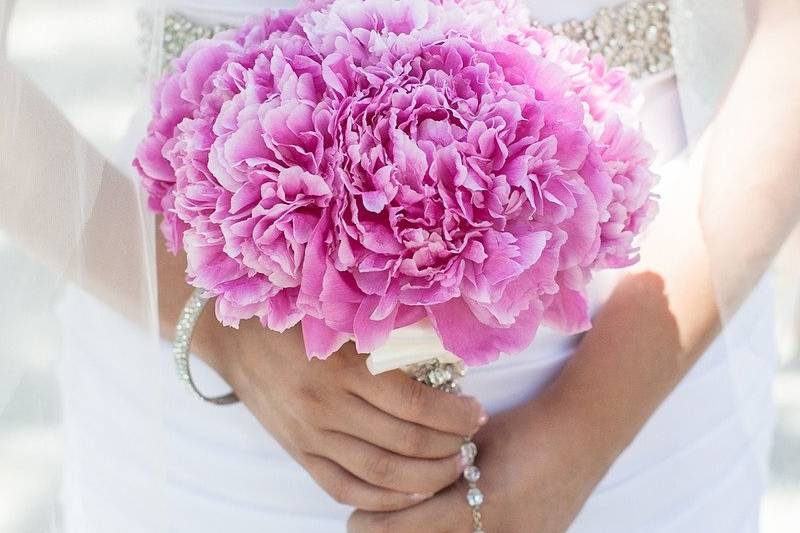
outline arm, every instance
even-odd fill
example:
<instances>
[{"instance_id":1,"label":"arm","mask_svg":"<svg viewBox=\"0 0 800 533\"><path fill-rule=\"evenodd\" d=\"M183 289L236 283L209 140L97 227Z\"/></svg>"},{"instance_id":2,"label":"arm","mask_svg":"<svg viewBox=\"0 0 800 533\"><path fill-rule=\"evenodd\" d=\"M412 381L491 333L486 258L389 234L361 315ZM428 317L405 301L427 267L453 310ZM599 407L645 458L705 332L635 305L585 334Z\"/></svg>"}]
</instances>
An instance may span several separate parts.
<instances>
[{"instance_id":1,"label":"arm","mask_svg":"<svg viewBox=\"0 0 800 533\"><path fill-rule=\"evenodd\" d=\"M651 253L650 270L624 280L599 316L554 388L571 390L562 394L575 402L575 414L584 413L587 424L602 423L613 437L610 449L624 449L653 411L684 376L719 332L720 308L726 315L735 311L772 260L800 217L800 85L800 51L795 44L800 25L800 3L795 0L763 0L757 30L734 84L713 126L707 159L703 170L706 187L700 220L686 220L676 231L680 219L663 219L662 230L685 235L685 246ZM655 244L666 242L653 235Z\"/></svg>"},{"instance_id":2,"label":"arm","mask_svg":"<svg viewBox=\"0 0 800 533\"><path fill-rule=\"evenodd\" d=\"M658 246L646 251L648 269L623 278L562 372L537 400L494 417L477 436L480 450L481 482L488 499L483 511L486 530L554 532L565 530L609 468L720 331L720 305L727 316L749 293L798 220L800 192L800 97L800 51L795 44L800 25L800 3L795 0L763 0L758 26L739 73L713 127L704 178L706 188L700 216L685 216L684 212L666 213L659 217L648 242ZM458 486L434 499L399 513L355 513L351 519L351 532L413 531L416 523L447 524L467 531L471 520L463 507L464 488ZM681 235L680 246L664 246L670 235Z\"/></svg>"},{"instance_id":3,"label":"arm","mask_svg":"<svg viewBox=\"0 0 800 533\"><path fill-rule=\"evenodd\" d=\"M198 326L194 349L232 385L241 399L272 436L339 502L370 509L399 509L418 502L459 478L462 467L458 453L464 434L474 432L481 423L481 408L474 399L459 398L428 389L399 372L372 379L364 362L349 345L328 361L307 362L299 327L282 334L267 331L255 321L246 321L238 331L220 326L209 309ZM162 336L170 338L179 312L191 290L184 280L185 257L170 256L156 236L151 216L139 212L138 185L103 159L35 85L0 56L0 117L11 117L0 129L0 227L27 253L136 323L149 327L155 299L148 274L153 256L157 256L158 310Z\"/></svg>"},{"instance_id":4,"label":"arm","mask_svg":"<svg viewBox=\"0 0 800 533\"><path fill-rule=\"evenodd\" d=\"M288 453L339 503L376 510L404 508L427 498L459 477L463 469L458 452L465 434L473 433L486 420L481 418L480 407L474 399L454 396L428 388L398 372L371 376L351 342L326 361L307 361L299 326L282 333L270 332L254 319L242 322L238 330L221 326L210 307L199 319L193 343L196 352L228 382L248 409ZM184 281L185 257L169 255L162 241L157 245L160 316L163 336L171 337L179 313L192 289Z\"/></svg>"}]
</instances>

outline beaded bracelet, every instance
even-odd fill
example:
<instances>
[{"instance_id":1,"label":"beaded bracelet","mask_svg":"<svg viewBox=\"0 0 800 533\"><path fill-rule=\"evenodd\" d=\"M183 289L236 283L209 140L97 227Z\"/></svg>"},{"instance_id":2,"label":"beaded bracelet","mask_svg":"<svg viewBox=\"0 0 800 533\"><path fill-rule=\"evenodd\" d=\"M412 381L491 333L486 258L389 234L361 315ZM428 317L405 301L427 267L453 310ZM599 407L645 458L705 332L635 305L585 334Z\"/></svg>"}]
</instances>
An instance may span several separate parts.
<instances>
[{"instance_id":1,"label":"beaded bracelet","mask_svg":"<svg viewBox=\"0 0 800 533\"><path fill-rule=\"evenodd\" d=\"M465 367L461 364L443 363L437 359L411 366L408 371L416 380L428 386L453 394L460 394L461 391L456 379L465 375ZM473 533L484 533L480 508L484 501L484 495L477 485L480 475L480 469L474 464L478 451L477 447L470 437L465 437L464 442L461 447L460 452L464 462L467 466L463 473L464 478L468 485L466 500L471 510L473 522Z\"/></svg>"}]
</instances>

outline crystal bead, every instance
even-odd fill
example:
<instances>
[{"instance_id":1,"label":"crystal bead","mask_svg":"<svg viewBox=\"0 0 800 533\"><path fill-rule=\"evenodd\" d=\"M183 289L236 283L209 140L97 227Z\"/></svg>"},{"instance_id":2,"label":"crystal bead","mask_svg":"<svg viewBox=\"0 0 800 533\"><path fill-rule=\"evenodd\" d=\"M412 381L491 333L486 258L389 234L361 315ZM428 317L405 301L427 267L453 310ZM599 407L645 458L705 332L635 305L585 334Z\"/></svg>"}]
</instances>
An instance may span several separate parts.
<instances>
[{"instance_id":1,"label":"crystal bead","mask_svg":"<svg viewBox=\"0 0 800 533\"><path fill-rule=\"evenodd\" d=\"M444 368L438 367L430 371L427 376L428 380L433 387L439 387L443 385L452 380L452 374Z\"/></svg>"},{"instance_id":2,"label":"crystal bead","mask_svg":"<svg viewBox=\"0 0 800 533\"><path fill-rule=\"evenodd\" d=\"M477 467L473 465L466 468L463 475L466 481L470 483L474 483L478 481L480 477L480 471Z\"/></svg>"},{"instance_id":3,"label":"crystal bead","mask_svg":"<svg viewBox=\"0 0 800 533\"><path fill-rule=\"evenodd\" d=\"M628 69L633 78L664 71L672 67L671 41L669 30L669 14L668 5L661 1L628 1L614 7L600 9L595 16L580 23L573 21L562 24L555 24L546 28L555 34L563 36L585 45L593 52L599 52L603 54L609 67L623 67Z\"/></svg>"},{"instance_id":4,"label":"crystal bead","mask_svg":"<svg viewBox=\"0 0 800 533\"><path fill-rule=\"evenodd\" d=\"M477 447L472 441L464 443L461 447L461 454L463 459L466 464L471 465L473 464L478 452Z\"/></svg>"},{"instance_id":5,"label":"crystal bead","mask_svg":"<svg viewBox=\"0 0 800 533\"><path fill-rule=\"evenodd\" d=\"M470 507L478 507L483 504L484 500L484 495L480 489L473 487L468 490L467 495L467 502Z\"/></svg>"}]
</instances>

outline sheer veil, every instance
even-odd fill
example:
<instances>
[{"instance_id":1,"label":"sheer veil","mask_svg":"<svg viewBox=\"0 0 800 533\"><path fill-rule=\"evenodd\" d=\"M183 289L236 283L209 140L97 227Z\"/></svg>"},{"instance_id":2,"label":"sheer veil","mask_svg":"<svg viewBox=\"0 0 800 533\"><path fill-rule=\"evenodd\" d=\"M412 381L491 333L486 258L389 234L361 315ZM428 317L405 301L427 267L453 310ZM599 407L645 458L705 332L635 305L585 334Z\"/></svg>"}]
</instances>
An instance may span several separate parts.
<instances>
[{"instance_id":1,"label":"sheer veil","mask_svg":"<svg viewBox=\"0 0 800 533\"><path fill-rule=\"evenodd\" d=\"M756 412L748 408L753 389L753 376L764 375L763 367L777 365L776 356L783 359L797 355L800 320L797 307L800 300L800 288L797 226L800 203L799 176L779 181L764 175L743 176L737 169L736 137L757 139L768 146L770 133L756 129L744 119L731 129L731 106L721 107L729 101L735 101L737 111L749 104L730 90L743 62L747 60L748 45L754 34L758 0L672 0L671 5L671 29L676 74L688 144L683 171L687 174L685 196L688 203L694 200L718 311L723 328L717 341L727 359L734 403L742 430L751 435L754 448L760 445L760 431L775 415L771 412ZM764 481L768 478L768 465L759 460ZM676 234L673 246L684 246L682 237ZM773 206L770 199L784 198ZM756 157L756 153L748 152L746 158ZM787 238L793 227L795 236Z\"/></svg>"},{"instance_id":2,"label":"sheer veil","mask_svg":"<svg viewBox=\"0 0 800 533\"><path fill-rule=\"evenodd\" d=\"M148 213L130 165L133 141L143 133L146 104L152 80L160 73L164 7L156 0L0 0L0 205L0 458L0 531L61 531L61 501L72 496L60 492L64 457L73 446L92 446L70 433L64 417L88 415L105 404L88 389L83 399L62 398L59 392L64 379L70 379L69 361L62 358L58 304L65 292L81 288L128 317L152 338L152 352L142 354L137 389L119 393L146 405L151 415L148 427L108 428L131 436L148 435L140 450L157 458L151 471L141 473L151 490L141 509L153 518L151 531L167 531L166 468L168 447L162 435L165 422L163 380L172 379L159 359L153 216ZM677 0L672 4L676 63L688 137L693 145L692 167L702 176L710 129L745 48L748 31L746 8L724 0ZM708 230L712 269L718 279L720 310L725 321L735 320L737 303L729 297L723 266L728 260L745 261L729 249L729 241L719 236L718 220L727 213L721 201L736 184L710 183L699 177L701 214ZM773 262L774 249L766 246L750 269L756 278ZM798 299L797 279L781 287L793 305ZM797 323L786 311L783 324ZM797 273L797 253L789 271ZM109 348L109 365L118 356Z\"/></svg>"},{"instance_id":3,"label":"sheer veil","mask_svg":"<svg viewBox=\"0 0 800 533\"><path fill-rule=\"evenodd\" d=\"M161 11L156 5L126 0L35 0L18 2L0 1L3 26L0 73L0 273L0 367L0 493L5 501L0 512L0 531L62 531L62 502L80 495L62 494L61 479L70 475L62 460L77 446L93 446L72 433L64 420L70 417L92 418L92 413L110 405L89 387L79 398L62 397L61 390L66 380L82 378L71 373L70 360L63 358L59 303L67 291L84 290L122 313L151 337L153 350L142 354L136 367L138 390L119 390L121 398L145 405L150 413L149 427L121 426L107 429L134 439L141 435L139 450L156 459L151 470L140 474L150 488L141 510L152 518L153 531L167 530L160 508L166 503L160 489L166 486L166 474L158 464L166 459L165 443L160 437L164 421L163 382L163 363L158 360L158 322L156 302L153 217L147 212L130 168L130 136L139 137L143 133L142 119L136 117L146 106L151 76L158 73L159 58L148 56L160 48L143 41L137 17L140 12L151 14L147 35L154 41ZM113 346L107 353L109 366L117 363Z\"/></svg>"},{"instance_id":4,"label":"sheer veil","mask_svg":"<svg viewBox=\"0 0 800 533\"><path fill-rule=\"evenodd\" d=\"M774 314L778 347L784 356L798 354L800 333L800 233L798 214L800 207L800 173L780 182L769 182L770 191L761 186L768 181L755 176L741 181L726 179L726 174L708 166L711 152L725 149L725 139L752 134L744 121L736 131L720 132L715 126L715 119L741 64L754 28L758 0L671 0L671 29L675 67L689 149L689 171L697 174L700 220L703 228L722 321L727 324L734 319L744 292L765 274L776 295L776 309L765 310L766 314ZM761 207L757 201L743 205L730 199L744 196L744 192L752 194L752 198L784 198L780 205L794 208L773 211L768 199ZM723 330L723 336L733 349L743 336L734 340ZM774 87L765 87L764 98ZM740 265L732 274L731 263ZM758 243L739 245L744 240Z\"/></svg>"}]
</instances>

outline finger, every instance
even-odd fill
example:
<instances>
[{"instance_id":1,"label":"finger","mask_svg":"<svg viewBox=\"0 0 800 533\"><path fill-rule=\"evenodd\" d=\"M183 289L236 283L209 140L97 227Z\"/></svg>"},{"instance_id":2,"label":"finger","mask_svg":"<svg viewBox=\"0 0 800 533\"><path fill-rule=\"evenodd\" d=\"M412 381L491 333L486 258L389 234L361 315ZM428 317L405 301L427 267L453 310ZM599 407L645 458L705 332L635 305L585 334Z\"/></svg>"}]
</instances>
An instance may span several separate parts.
<instances>
[{"instance_id":1,"label":"finger","mask_svg":"<svg viewBox=\"0 0 800 533\"><path fill-rule=\"evenodd\" d=\"M364 510L358 510L352 513L348 521L348 533L416 533L422 530L424 524L424 530L437 533L471 531L473 526L471 510L467 505L463 493L463 487L459 484L417 505L395 512L372 512Z\"/></svg>"},{"instance_id":2,"label":"finger","mask_svg":"<svg viewBox=\"0 0 800 533\"><path fill-rule=\"evenodd\" d=\"M362 381L359 389L354 392L379 409L401 419L441 431L463 436L472 435L487 421L486 413L478 401L471 397L452 394L427 386L399 371L380 375L370 380Z\"/></svg>"},{"instance_id":3,"label":"finger","mask_svg":"<svg viewBox=\"0 0 800 533\"><path fill-rule=\"evenodd\" d=\"M388 451L350 435L331 431L325 434L320 447L320 453L339 464L351 473L367 483L397 491L409 493L432 494L453 483L463 473L464 467L460 454L443 459L422 459L405 457Z\"/></svg>"},{"instance_id":4,"label":"finger","mask_svg":"<svg viewBox=\"0 0 800 533\"><path fill-rule=\"evenodd\" d=\"M339 432L348 434L387 450L408 457L431 459L441 459L450 457L459 452L464 438L452 433L447 433L397 418L375 407L356 395L351 395L342 407L351 416L329 420L328 427Z\"/></svg>"},{"instance_id":5,"label":"finger","mask_svg":"<svg viewBox=\"0 0 800 533\"><path fill-rule=\"evenodd\" d=\"M336 501L342 504L374 512L384 512L401 510L417 504L431 496L427 494L409 494L371 485L354 476L343 468L327 458L313 455L306 455L302 460L303 465L320 487Z\"/></svg>"}]
</instances>

